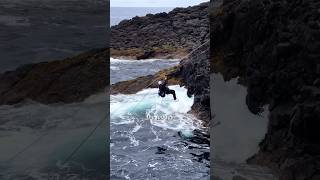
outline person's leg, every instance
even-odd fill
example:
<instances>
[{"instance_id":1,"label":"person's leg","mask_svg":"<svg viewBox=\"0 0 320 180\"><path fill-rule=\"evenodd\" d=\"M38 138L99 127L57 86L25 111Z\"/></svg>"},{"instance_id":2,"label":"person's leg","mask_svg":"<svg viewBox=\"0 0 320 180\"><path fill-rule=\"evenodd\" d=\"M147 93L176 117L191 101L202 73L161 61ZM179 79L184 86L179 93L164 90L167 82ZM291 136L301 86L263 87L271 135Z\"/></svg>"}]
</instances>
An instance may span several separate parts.
<instances>
[{"instance_id":1,"label":"person's leg","mask_svg":"<svg viewBox=\"0 0 320 180\"><path fill-rule=\"evenodd\" d=\"M176 99L176 95L174 90L170 90L169 88L168 94L172 94L174 99L175 101Z\"/></svg>"},{"instance_id":2,"label":"person's leg","mask_svg":"<svg viewBox=\"0 0 320 180\"><path fill-rule=\"evenodd\" d=\"M165 97L165 92L161 91L159 91L158 94L159 96L164 97Z\"/></svg>"}]
</instances>

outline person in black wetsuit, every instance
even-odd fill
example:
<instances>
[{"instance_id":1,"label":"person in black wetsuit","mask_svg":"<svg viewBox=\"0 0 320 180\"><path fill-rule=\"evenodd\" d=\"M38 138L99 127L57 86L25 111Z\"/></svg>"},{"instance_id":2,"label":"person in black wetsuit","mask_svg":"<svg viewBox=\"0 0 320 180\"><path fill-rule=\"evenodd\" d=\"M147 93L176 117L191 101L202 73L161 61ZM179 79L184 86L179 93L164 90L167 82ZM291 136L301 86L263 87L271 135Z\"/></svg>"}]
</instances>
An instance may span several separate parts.
<instances>
[{"instance_id":1,"label":"person in black wetsuit","mask_svg":"<svg viewBox=\"0 0 320 180\"><path fill-rule=\"evenodd\" d=\"M167 85L167 79L166 77L164 81L160 81L158 82L159 92L158 91L159 96L164 97L165 97L165 94L172 94L174 99L175 100L176 100L176 96L175 91L168 88Z\"/></svg>"}]
</instances>

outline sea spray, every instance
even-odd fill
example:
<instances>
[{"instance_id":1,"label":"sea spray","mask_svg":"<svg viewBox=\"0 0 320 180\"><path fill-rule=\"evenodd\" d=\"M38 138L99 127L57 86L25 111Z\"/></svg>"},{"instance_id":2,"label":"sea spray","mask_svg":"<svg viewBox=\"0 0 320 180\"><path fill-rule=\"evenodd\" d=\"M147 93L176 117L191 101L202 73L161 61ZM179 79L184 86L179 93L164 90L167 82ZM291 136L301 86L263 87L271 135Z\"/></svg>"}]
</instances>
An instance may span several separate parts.
<instances>
[{"instance_id":1,"label":"sea spray","mask_svg":"<svg viewBox=\"0 0 320 180\"><path fill-rule=\"evenodd\" d=\"M169 129L179 131L185 131L186 136L190 136L190 133L193 129L200 128L201 125L199 121L195 120L195 117L190 114L187 114L190 110L193 103L193 98L186 95L186 89L177 85L168 87L175 90L179 101L174 101L172 95L167 95L166 97L162 98L158 96L158 89L155 88L145 89L135 94L131 95L111 95L111 123L118 124L133 123L133 116L148 120L149 120L152 125L166 129Z\"/></svg>"},{"instance_id":2,"label":"sea spray","mask_svg":"<svg viewBox=\"0 0 320 180\"><path fill-rule=\"evenodd\" d=\"M110 139L112 143L110 149L111 159L110 163L111 167L111 178L117 179L121 178L140 179L152 179L155 177L161 177L165 179L176 179L177 175L183 179L202 179L199 177L208 177L209 168L208 167L209 162L205 160L201 162L194 160L193 154L199 154L210 151L207 145L198 145L181 136L190 137L193 135L193 130L202 128L200 121L196 119L193 115L188 113L193 103L194 99L187 96L187 89L177 85L168 87L176 91L178 100L174 101L172 95L170 94L163 98L159 97L157 88L150 88L142 90L134 94L118 94L110 96ZM156 73L160 70L179 64L179 60L143 60L139 61L111 59L111 83ZM200 148L188 148L191 146Z\"/></svg>"}]
</instances>

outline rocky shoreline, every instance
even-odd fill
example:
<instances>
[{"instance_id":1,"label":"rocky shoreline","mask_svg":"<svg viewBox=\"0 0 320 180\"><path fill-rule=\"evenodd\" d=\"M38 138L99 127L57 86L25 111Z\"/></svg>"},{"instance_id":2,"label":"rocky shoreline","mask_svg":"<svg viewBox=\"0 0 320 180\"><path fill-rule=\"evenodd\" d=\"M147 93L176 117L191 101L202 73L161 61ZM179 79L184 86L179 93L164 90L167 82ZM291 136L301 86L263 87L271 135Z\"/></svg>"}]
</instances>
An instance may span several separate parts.
<instances>
[{"instance_id":1,"label":"rocky shoreline","mask_svg":"<svg viewBox=\"0 0 320 180\"><path fill-rule=\"evenodd\" d=\"M227 0L219 7L210 10L211 48L211 69L213 73L222 73L226 81L239 75L242 85L248 86L246 102L251 112L255 114L260 113L263 105L268 104L270 113L268 129L264 139L260 144L260 151L247 161L251 163L267 166L279 173L280 180L313 180L320 179L320 143L317 131L319 127L320 103L319 94L320 90L319 81L320 70L319 31L319 11L320 5L318 1L301 1L297 0L289 1L283 0L279 1L259 0L255 1Z\"/></svg>"},{"instance_id":2,"label":"rocky shoreline","mask_svg":"<svg viewBox=\"0 0 320 180\"><path fill-rule=\"evenodd\" d=\"M143 17L135 17L130 20L124 20L117 25L111 27L111 32L110 47L111 57L120 58L124 56L134 59L159 58L167 59L174 58L180 58L186 55L191 50L197 47L209 39L209 30L208 11L209 3L203 3L199 5L186 8L176 8L168 13L149 14Z\"/></svg>"}]
</instances>

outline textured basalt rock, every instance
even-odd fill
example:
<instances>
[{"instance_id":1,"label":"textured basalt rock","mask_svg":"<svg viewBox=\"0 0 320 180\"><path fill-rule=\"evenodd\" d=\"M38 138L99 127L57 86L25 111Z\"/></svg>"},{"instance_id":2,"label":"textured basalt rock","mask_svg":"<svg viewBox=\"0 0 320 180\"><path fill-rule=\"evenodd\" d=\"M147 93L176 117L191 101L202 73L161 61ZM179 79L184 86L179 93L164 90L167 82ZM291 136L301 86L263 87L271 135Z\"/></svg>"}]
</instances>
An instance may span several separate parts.
<instances>
[{"instance_id":1,"label":"textured basalt rock","mask_svg":"<svg viewBox=\"0 0 320 180\"><path fill-rule=\"evenodd\" d=\"M248 160L248 162L266 165L279 172L281 180L292 180L297 179L306 180L319 178L320 171L320 144L319 137L320 119L319 112L320 102L319 95L320 39L320 31L319 14L320 2L315 0L306 1L296 0L282 0L278 1L266 0L247 1L241 0L228 0L223 3L221 7L213 8L210 13L211 41L211 68L213 72L218 72L224 75L225 80L235 77L240 76L242 83L247 86L248 93L246 102L251 112L258 114L261 110L263 105L268 104L270 112L268 130L264 139L260 144L260 152Z\"/></svg>"},{"instance_id":2,"label":"textured basalt rock","mask_svg":"<svg viewBox=\"0 0 320 180\"><path fill-rule=\"evenodd\" d=\"M192 53L188 58L181 61L180 75L187 89L188 96L194 95L194 103L191 108L191 112L196 115L199 119L204 120L207 126L210 120L210 78L209 73L210 75L209 52L209 40L207 43Z\"/></svg>"},{"instance_id":3,"label":"textured basalt rock","mask_svg":"<svg viewBox=\"0 0 320 180\"><path fill-rule=\"evenodd\" d=\"M186 8L176 8L168 13L149 14L142 17L135 17L130 20L121 21L118 25L110 27L112 36L110 41L111 55L113 57L129 56L136 59L146 54L146 53L154 51L154 53L148 55L148 57L174 58L183 57L191 49L193 49L201 44L206 40L209 39L209 32L208 9L209 3L203 3L199 5Z\"/></svg>"}]
</instances>

